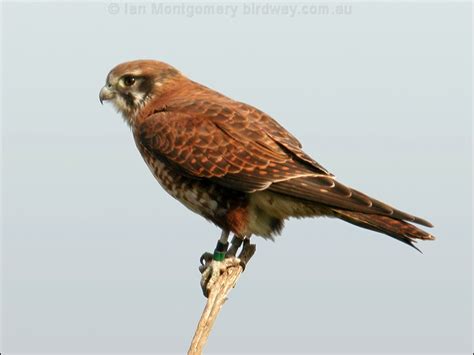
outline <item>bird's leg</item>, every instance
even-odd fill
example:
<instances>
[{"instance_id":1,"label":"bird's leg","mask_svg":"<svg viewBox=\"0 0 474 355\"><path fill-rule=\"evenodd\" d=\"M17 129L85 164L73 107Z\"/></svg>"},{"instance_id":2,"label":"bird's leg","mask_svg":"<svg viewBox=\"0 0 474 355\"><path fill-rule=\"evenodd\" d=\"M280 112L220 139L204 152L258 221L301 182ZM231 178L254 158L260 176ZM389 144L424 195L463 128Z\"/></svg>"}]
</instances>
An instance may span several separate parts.
<instances>
[{"instance_id":1,"label":"bird's leg","mask_svg":"<svg viewBox=\"0 0 474 355\"><path fill-rule=\"evenodd\" d=\"M226 254L226 257L235 257L239 248L243 245L241 252L241 254L247 248L250 243L250 236L242 238L242 237L235 235L234 236L231 242L231 245ZM246 265L248 261L243 258L239 255L240 264L242 267L243 271L245 271Z\"/></svg>"},{"instance_id":2,"label":"bird's leg","mask_svg":"<svg viewBox=\"0 0 474 355\"><path fill-rule=\"evenodd\" d=\"M250 244L250 236L243 239L235 235L232 240L231 245L225 257L234 257L236 254L238 249L242 246L242 248L238 257L240 261L240 266L242 267L242 271L245 271L248 262L255 252L256 248L254 244Z\"/></svg>"},{"instance_id":3,"label":"bird's leg","mask_svg":"<svg viewBox=\"0 0 474 355\"><path fill-rule=\"evenodd\" d=\"M234 235L233 239L232 239L230 248L227 250L226 257L235 257L239 248L240 248L244 240L236 235Z\"/></svg>"},{"instance_id":4,"label":"bird's leg","mask_svg":"<svg viewBox=\"0 0 474 355\"><path fill-rule=\"evenodd\" d=\"M210 290L221 274L223 272L228 268L233 266L240 265L240 259L236 258L235 255L227 257L229 231L223 230L220 238L217 243L216 247L213 254L209 253L204 253L201 257L201 265L199 269L202 274L201 281L201 287L204 294L207 298Z\"/></svg>"}]
</instances>

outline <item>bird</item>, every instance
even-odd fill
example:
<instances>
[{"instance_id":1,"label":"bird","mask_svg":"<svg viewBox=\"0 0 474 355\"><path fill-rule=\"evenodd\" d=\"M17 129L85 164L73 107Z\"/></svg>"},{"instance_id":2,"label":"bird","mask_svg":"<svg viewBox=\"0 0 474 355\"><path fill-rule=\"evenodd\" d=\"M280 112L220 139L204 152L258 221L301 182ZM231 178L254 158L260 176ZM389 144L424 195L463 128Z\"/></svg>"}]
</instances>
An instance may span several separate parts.
<instances>
[{"instance_id":1,"label":"bird","mask_svg":"<svg viewBox=\"0 0 474 355\"><path fill-rule=\"evenodd\" d=\"M334 175L303 151L300 141L269 115L255 107L235 100L190 79L172 66L161 61L144 59L125 62L114 67L108 74L99 95L100 102L110 101L131 129L136 146L155 178L168 193L192 211L200 215L222 229L214 253L204 253L201 258L202 272L201 286L205 296L225 268L243 263L236 255L237 250L253 236L273 239L282 232L285 220L292 218L319 217L333 217L363 228L387 235L419 250L414 244L418 240L434 240L435 236L414 225L433 227L429 221L397 209L339 182ZM229 237L232 232L233 238L229 247Z\"/></svg>"}]
</instances>

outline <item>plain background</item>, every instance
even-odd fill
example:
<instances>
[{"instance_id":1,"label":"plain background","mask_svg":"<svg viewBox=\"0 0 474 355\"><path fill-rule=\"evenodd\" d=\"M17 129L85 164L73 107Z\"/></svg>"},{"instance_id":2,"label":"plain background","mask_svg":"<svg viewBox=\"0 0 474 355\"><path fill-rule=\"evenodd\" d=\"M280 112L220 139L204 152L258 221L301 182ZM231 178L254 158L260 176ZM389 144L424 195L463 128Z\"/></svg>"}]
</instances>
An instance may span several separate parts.
<instances>
[{"instance_id":1,"label":"plain background","mask_svg":"<svg viewBox=\"0 0 474 355\"><path fill-rule=\"evenodd\" d=\"M140 15L126 14L123 2L118 5L118 14L111 14L109 3L4 3L2 23L3 94L2 123L3 142L2 325L2 353L185 353L205 302L199 287L198 257L214 247L219 230L172 199L157 185L135 148L130 131L109 105L100 106L97 95L109 70L118 63L137 58L156 58L172 64L195 80L266 111L297 136L307 152L347 184L433 222L438 241L419 243L423 255L388 237L335 220L291 220L275 243L256 239L258 251L223 310L207 345L207 353L471 353L471 286L471 5L467 3L357 3L344 15L245 15L242 8L235 18L226 15L152 14L151 9Z\"/></svg>"}]
</instances>

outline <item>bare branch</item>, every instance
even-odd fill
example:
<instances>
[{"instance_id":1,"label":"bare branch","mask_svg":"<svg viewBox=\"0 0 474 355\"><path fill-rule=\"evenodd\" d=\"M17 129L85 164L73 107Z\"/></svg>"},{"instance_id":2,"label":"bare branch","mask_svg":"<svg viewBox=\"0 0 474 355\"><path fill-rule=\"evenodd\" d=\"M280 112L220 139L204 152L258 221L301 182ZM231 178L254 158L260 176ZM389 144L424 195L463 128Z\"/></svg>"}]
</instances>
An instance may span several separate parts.
<instances>
[{"instance_id":1,"label":"bare branch","mask_svg":"<svg viewBox=\"0 0 474 355\"><path fill-rule=\"evenodd\" d=\"M195 333L187 355L200 355L205 345L217 317L227 298L230 291L236 284L243 270L242 266L238 266L230 267L221 275L210 291L207 302L202 314ZM244 242L242 250L238 258L246 264L256 251L256 246L248 242Z\"/></svg>"}]
</instances>

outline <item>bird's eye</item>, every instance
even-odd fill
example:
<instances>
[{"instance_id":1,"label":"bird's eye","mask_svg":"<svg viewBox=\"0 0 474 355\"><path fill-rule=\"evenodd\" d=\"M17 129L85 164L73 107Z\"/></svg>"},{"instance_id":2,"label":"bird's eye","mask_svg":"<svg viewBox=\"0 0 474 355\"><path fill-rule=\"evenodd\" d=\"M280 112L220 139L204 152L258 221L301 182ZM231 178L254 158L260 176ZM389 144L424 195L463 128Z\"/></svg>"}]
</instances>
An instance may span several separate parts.
<instances>
[{"instance_id":1,"label":"bird's eye","mask_svg":"<svg viewBox=\"0 0 474 355\"><path fill-rule=\"evenodd\" d=\"M135 82L135 77L130 75L127 75L122 78L122 80L123 84L128 87L132 86Z\"/></svg>"}]
</instances>

